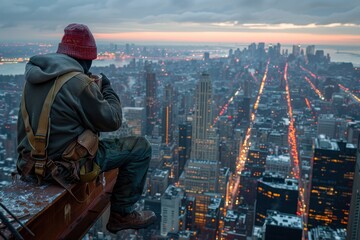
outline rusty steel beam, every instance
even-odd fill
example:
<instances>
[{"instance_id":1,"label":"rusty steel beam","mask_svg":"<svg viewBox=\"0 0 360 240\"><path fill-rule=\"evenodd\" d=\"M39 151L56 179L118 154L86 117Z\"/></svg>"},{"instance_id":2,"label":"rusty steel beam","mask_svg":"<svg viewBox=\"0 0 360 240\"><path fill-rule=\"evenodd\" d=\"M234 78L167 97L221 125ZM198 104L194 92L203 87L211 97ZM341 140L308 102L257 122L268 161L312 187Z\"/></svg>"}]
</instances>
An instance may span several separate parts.
<instances>
[{"instance_id":1,"label":"rusty steel beam","mask_svg":"<svg viewBox=\"0 0 360 240\"><path fill-rule=\"evenodd\" d=\"M10 197L14 203L7 207L20 219L24 219L26 227L30 229L36 236L33 236L24 228L17 226L19 233L26 239L32 240L45 239L81 239L106 209L109 204L110 193L116 180L117 170L113 170L104 174L105 181L99 181L88 183L80 183L73 186L72 191L78 199L85 199L82 203L77 202L71 194L64 189L54 185L50 185L42 189L38 187L30 186L17 183L10 188L6 189L4 195ZM0 230L1 232L6 234L11 238L8 231ZM31 194L22 196L23 192ZM17 206L22 206L19 211ZM6 203L0 199L0 202Z\"/></svg>"}]
</instances>

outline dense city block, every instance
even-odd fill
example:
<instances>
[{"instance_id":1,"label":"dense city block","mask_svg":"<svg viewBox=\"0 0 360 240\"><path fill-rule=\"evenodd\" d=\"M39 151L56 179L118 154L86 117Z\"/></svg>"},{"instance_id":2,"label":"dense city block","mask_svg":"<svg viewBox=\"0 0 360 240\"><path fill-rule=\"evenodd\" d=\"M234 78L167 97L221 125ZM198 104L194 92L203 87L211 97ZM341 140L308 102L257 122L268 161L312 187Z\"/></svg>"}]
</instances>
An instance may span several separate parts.
<instances>
[{"instance_id":1,"label":"dense city block","mask_svg":"<svg viewBox=\"0 0 360 240\"><path fill-rule=\"evenodd\" d=\"M84 239L175 239L179 240L206 239L242 240L253 239L346 239L359 239L360 161L357 153L360 128L360 69L349 62L333 62L329 53L313 45L303 46L296 45L284 47L280 44L253 43L247 46L231 48L226 46L148 46L108 44L100 45L98 57L90 71L95 74L105 73L109 78L112 86L121 99L123 111L123 124L118 131L100 134L102 138L109 138L129 136L145 136L152 145L152 157L142 198L137 207L154 211L159 218L150 228L137 231L133 230L120 231L115 237L103 228L109 214L104 215L88 232ZM30 56L54 51L54 44L0 44L0 188L11 183L17 157L17 121L24 80L23 73L3 74L2 69L16 65L24 68L25 63Z\"/></svg>"}]
</instances>

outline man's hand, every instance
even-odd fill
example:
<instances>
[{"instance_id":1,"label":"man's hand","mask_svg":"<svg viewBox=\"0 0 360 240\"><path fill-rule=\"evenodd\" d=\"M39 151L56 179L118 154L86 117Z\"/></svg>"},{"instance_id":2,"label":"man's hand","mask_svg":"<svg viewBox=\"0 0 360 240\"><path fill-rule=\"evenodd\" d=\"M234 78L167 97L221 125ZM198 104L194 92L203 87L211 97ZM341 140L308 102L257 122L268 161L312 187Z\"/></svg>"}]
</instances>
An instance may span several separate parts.
<instances>
[{"instance_id":1,"label":"man's hand","mask_svg":"<svg viewBox=\"0 0 360 240\"><path fill-rule=\"evenodd\" d=\"M102 84L101 93L105 87L110 86L110 80L102 73L100 73L102 77Z\"/></svg>"}]
</instances>

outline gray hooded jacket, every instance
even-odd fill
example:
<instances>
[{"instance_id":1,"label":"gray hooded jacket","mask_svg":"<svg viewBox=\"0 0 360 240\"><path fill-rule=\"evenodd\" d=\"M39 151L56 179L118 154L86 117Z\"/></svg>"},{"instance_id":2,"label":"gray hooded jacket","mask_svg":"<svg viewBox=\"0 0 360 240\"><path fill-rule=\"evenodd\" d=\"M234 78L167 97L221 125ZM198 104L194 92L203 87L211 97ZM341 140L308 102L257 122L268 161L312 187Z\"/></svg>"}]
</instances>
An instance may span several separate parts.
<instances>
[{"instance_id":1,"label":"gray hooded jacket","mask_svg":"<svg viewBox=\"0 0 360 240\"><path fill-rule=\"evenodd\" d=\"M108 83L103 85L101 90L96 83L88 80L83 76L76 76L65 83L56 96L52 106L50 114L51 122L50 134L47 151L49 158L55 159L60 156L67 146L73 141L86 129L90 129L94 132L109 131L117 130L121 126L122 118L121 104L119 98ZM24 89L26 98L25 103L29 116L31 126L35 135L44 100L56 78L66 73L74 71L83 72L82 66L74 59L65 54L51 54L39 55L32 57L26 66L25 76L26 84ZM21 153L27 153L31 151L31 147L28 141L25 130L23 118L20 110L18 120L18 146L17 150L19 154L17 165L20 172L25 163L21 157Z\"/></svg>"}]
</instances>

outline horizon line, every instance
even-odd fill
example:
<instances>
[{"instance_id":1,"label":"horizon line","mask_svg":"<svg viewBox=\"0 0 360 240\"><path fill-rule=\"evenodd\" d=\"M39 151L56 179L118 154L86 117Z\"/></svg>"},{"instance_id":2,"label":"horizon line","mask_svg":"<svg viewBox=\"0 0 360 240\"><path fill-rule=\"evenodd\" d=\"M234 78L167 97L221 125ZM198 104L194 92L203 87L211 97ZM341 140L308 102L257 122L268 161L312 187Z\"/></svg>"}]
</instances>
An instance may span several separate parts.
<instances>
[{"instance_id":1,"label":"horizon line","mask_svg":"<svg viewBox=\"0 0 360 240\"><path fill-rule=\"evenodd\" d=\"M139 32L127 32L101 33L94 31L93 34L97 42L112 42L137 43L158 44L181 45L185 45L192 44L196 45L203 44L218 44L222 45L226 44L239 45L263 42L269 44L275 44L279 43L285 45L331 45L360 46L360 35L344 34L327 34L276 32L222 32L174 32L160 32L147 31ZM17 43L30 42L60 42L60 41L64 33L37 34L36 37L29 37L21 39L0 39L0 43L9 43L13 42Z\"/></svg>"}]
</instances>

